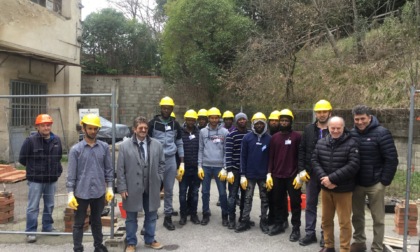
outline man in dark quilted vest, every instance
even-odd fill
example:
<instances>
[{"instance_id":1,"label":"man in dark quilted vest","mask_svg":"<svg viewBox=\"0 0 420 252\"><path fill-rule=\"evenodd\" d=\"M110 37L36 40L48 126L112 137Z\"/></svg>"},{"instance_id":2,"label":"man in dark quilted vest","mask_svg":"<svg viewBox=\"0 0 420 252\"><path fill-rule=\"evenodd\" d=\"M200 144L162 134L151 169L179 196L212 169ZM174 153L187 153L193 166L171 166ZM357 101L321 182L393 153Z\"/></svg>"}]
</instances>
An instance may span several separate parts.
<instances>
[{"instance_id":1,"label":"man in dark quilted vest","mask_svg":"<svg viewBox=\"0 0 420 252\"><path fill-rule=\"evenodd\" d=\"M365 198L368 197L373 223L373 239L371 247L371 251L376 252L383 251L383 243L385 227L384 221L385 213L384 200L386 187L390 185L395 175L398 164L398 156L392 135L389 130L381 126L377 118L371 113L371 109L364 105L358 105L353 108L352 112L354 121L354 128L350 131L353 138L359 141L360 163L360 169L356 178L356 186L353 195L352 201L353 213L352 222L354 230L353 237L354 242L351 246L350 252L366 251L365 216Z\"/></svg>"}]
</instances>

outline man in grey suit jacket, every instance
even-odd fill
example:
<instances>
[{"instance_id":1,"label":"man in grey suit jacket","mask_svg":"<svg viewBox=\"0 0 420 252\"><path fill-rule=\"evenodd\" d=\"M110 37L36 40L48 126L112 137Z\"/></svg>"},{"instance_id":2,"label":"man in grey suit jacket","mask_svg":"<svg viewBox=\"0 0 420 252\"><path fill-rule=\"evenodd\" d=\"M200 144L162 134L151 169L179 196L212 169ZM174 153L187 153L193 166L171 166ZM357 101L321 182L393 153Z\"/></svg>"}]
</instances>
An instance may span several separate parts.
<instances>
[{"instance_id":1,"label":"man in grey suit jacket","mask_svg":"<svg viewBox=\"0 0 420 252\"><path fill-rule=\"evenodd\" d=\"M121 195L123 200L123 208L127 211L126 226L126 252L132 252L136 251L137 240L136 233L138 228L137 219L138 212L144 209L145 215L144 226L145 230L144 235L145 246L160 250L163 246L155 240L155 232L157 215L157 211L160 206L160 186L163 179L163 175L165 168L165 159L162 145L156 140L147 136L148 128L147 119L144 117L137 117L133 123L133 129L134 133L131 139L125 140L120 146L117 164L117 183L118 191Z\"/></svg>"}]
</instances>

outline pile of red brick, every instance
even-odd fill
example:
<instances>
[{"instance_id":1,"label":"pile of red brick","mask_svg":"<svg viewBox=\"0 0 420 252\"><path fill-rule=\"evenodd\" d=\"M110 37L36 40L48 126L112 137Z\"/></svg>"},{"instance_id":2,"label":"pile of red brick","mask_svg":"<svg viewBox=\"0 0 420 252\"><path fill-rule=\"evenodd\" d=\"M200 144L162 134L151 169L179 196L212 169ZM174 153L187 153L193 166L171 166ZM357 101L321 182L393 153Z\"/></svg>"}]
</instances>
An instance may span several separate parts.
<instances>
[{"instance_id":1,"label":"pile of red brick","mask_svg":"<svg viewBox=\"0 0 420 252\"><path fill-rule=\"evenodd\" d=\"M410 201L409 205L408 214L408 235L411 236L417 236L418 232L417 227L418 212L417 205L415 202ZM395 205L395 214L394 219L395 227L394 231L400 235L404 235L404 225L405 207L405 203L404 201Z\"/></svg>"},{"instance_id":2,"label":"pile of red brick","mask_svg":"<svg viewBox=\"0 0 420 252\"><path fill-rule=\"evenodd\" d=\"M64 211L64 218L65 228L64 232L71 232L73 231L74 215L74 210L70 208L67 207ZM90 209L91 208L88 208L87 213L84 224L83 229L85 232L89 227Z\"/></svg>"},{"instance_id":3,"label":"pile of red brick","mask_svg":"<svg viewBox=\"0 0 420 252\"><path fill-rule=\"evenodd\" d=\"M12 222L14 218L14 201L15 201L12 193L4 191L5 192L0 192L0 224L9 223L7 222Z\"/></svg>"}]
</instances>

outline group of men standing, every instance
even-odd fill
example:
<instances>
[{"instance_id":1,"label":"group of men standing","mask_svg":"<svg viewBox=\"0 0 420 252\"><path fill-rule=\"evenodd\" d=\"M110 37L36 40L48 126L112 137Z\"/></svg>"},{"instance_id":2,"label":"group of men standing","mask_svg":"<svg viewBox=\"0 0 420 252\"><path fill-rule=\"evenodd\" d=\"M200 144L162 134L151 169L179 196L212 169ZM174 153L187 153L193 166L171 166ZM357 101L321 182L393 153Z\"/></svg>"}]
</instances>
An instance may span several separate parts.
<instances>
[{"instance_id":1,"label":"group of men standing","mask_svg":"<svg viewBox=\"0 0 420 252\"><path fill-rule=\"evenodd\" d=\"M188 215L194 224L208 225L210 218L210 193L211 179L215 180L219 195L222 225L237 232L244 232L253 226L250 215L255 187L258 185L261 204L261 212L259 226L262 232L272 236L284 233L288 226L288 196L290 201L292 231L288 240L304 246L317 242L316 229L318 197L321 193L322 208L321 237L320 244L322 252L334 252L334 216L337 212L340 229L340 251L366 251L366 245L364 204L367 195L370 204L373 221L374 236L371 251L382 251L384 232L384 188L390 184L395 174L398 163L398 157L393 139L389 131L381 125L368 107L360 105L353 108L354 129L347 131L343 118L332 115L332 105L326 100L319 100L314 106L315 122L306 126L302 135L293 130L294 115L291 110L272 111L268 119L260 111L251 117L251 130L247 128L248 116L241 112L235 115L227 110L223 115L224 123L220 123L222 115L219 109L214 107L207 110L188 110L184 116L184 126L180 125L171 114L175 105L171 97L163 97L160 102L161 113L149 121L143 117L135 118L132 126L134 134L120 145L117 163L117 188L123 200L123 208L127 211L126 228L126 252L136 252L138 223L137 212L145 211L143 227L145 246L157 249L164 247L155 238L157 211L160 206L161 184L164 191L164 226L169 230L176 229L172 221L173 212L173 190L175 179L179 181L180 225L186 225ZM82 251L83 225L87 210L90 206L95 251L107 251L102 242L100 215L106 202L111 201L114 196L112 185L114 178L108 145L95 139L101 126L99 117L87 114L81 121L84 139L72 147L69 153L69 163L67 179L68 205L75 210L75 221L73 229L74 251ZM31 190L28 196L27 233L36 231L40 197L44 196L43 232L54 232L52 216L54 201L55 183L62 172L61 163L61 144L58 137L51 133L52 118L44 114L36 118L37 134L28 138L22 147L19 161L27 167L27 176ZM301 237L301 187L306 182L305 236ZM197 216L199 184L202 184L202 220ZM36 236L31 234L27 236L27 242L36 242ZM237 201L240 206L238 223L236 217ZM228 195L226 191L226 180L228 184ZM180 160L177 165L176 154Z\"/></svg>"}]
</instances>

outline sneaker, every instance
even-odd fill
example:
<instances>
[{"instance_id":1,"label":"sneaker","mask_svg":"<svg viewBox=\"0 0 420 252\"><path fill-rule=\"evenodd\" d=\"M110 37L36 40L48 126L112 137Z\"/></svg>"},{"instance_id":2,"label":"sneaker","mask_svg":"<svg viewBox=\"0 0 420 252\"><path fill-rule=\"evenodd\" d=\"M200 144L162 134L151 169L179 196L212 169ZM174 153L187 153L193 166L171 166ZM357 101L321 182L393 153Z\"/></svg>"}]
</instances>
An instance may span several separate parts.
<instances>
[{"instance_id":1,"label":"sneaker","mask_svg":"<svg viewBox=\"0 0 420 252\"><path fill-rule=\"evenodd\" d=\"M155 240L150 244L145 243L145 247L151 248L154 249L159 250L163 248L163 245L158 242Z\"/></svg>"},{"instance_id":2,"label":"sneaker","mask_svg":"<svg viewBox=\"0 0 420 252\"><path fill-rule=\"evenodd\" d=\"M315 234L313 235L307 235L301 239L299 241L299 245L304 246L306 246L313 243L316 243L317 241L316 235Z\"/></svg>"},{"instance_id":3,"label":"sneaker","mask_svg":"<svg viewBox=\"0 0 420 252\"><path fill-rule=\"evenodd\" d=\"M350 247L350 252L363 252L367 250L367 248L366 243L362 242L364 243L352 243Z\"/></svg>"},{"instance_id":4,"label":"sneaker","mask_svg":"<svg viewBox=\"0 0 420 252\"><path fill-rule=\"evenodd\" d=\"M125 252L135 252L136 250L136 246L134 245L127 245L126 250L125 248Z\"/></svg>"},{"instance_id":5,"label":"sneaker","mask_svg":"<svg viewBox=\"0 0 420 252\"><path fill-rule=\"evenodd\" d=\"M26 241L28 242L26 243L35 243L37 239L35 235L27 235Z\"/></svg>"}]
</instances>

